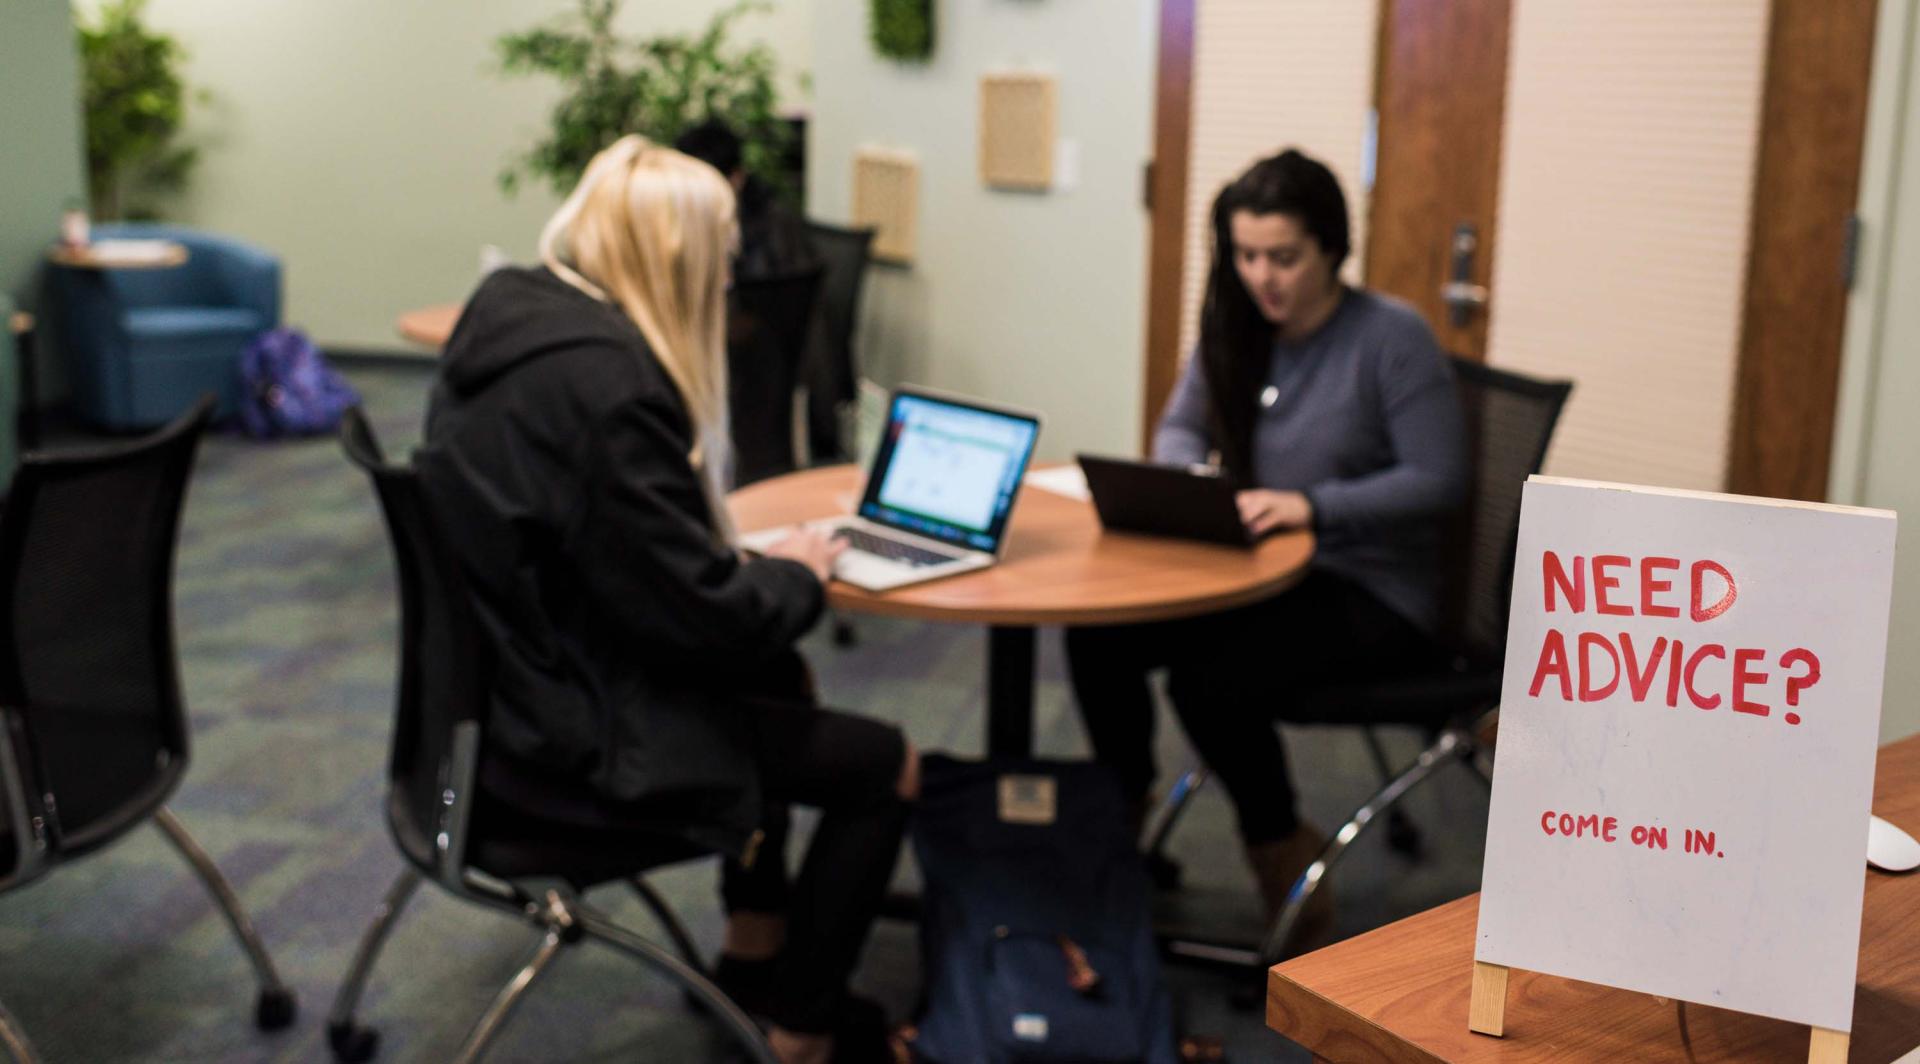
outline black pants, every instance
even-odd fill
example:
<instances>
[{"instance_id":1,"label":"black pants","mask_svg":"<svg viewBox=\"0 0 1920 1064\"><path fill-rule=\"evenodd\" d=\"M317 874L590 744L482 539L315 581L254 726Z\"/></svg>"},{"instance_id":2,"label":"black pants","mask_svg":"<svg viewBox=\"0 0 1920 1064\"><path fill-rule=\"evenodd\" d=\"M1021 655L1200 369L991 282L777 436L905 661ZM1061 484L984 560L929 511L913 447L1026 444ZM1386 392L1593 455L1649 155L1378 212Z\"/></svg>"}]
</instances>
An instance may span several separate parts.
<instances>
[{"instance_id":1,"label":"black pants","mask_svg":"<svg viewBox=\"0 0 1920 1064\"><path fill-rule=\"evenodd\" d=\"M826 1032L890 883L905 827L907 806L895 793L906 750L900 730L873 720L789 701L763 703L757 722L756 754L767 809L761 826L765 836L750 867L730 859L722 867L721 890L728 911L787 915L787 938L777 960L770 1019L791 1031ZM812 806L822 812L796 881L789 879L786 857L789 804Z\"/></svg>"},{"instance_id":2,"label":"black pants","mask_svg":"<svg viewBox=\"0 0 1920 1064\"><path fill-rule=\"evenodd\" d=\"M895 792L905 753L904 737L893 725L817 707L806 697L745 696L740 702L765 797L764 837L749 868L729 859L722 867L722 891L728 910L786 915L787 941L777 960L768 1017L788 1030L821 1034L829 1030L897 863L908 808ZM605 854L616 869L622 849L658 848L660 823L657 811L617 805L588 792L576 779L559 777L494 755L483 770L482 815L506 832L543 840L572 852ZM814 807L822 814L797 879L789 880L785 857L788 802Z\"/></svg>"},{"instance_id":3,"label":"black pants","mask_svg":"<svg viewBox=\"0 0 1920 1064\"><path fill-rule=\"evenodd\" d=\"M1241 835L1249 845L1281 839L1296 830L1295 795L1280 734L1272 722L1290 719L1289 692L1327 681L1368 678L1433 662L1439 651L1414 625L1352 582L1317 570L1281 596L1250 606L1197 618L1137 625L1069 629L1065 634L1072 685L1096 758L1114 767L1130 799L1144 799L1156 774L1153 756L1154 709L1147 675L1156 668L1169 668L1168 690L1184 729L1202 759L1225 786L1235 806Z\"/></svg>"}]
</instances>

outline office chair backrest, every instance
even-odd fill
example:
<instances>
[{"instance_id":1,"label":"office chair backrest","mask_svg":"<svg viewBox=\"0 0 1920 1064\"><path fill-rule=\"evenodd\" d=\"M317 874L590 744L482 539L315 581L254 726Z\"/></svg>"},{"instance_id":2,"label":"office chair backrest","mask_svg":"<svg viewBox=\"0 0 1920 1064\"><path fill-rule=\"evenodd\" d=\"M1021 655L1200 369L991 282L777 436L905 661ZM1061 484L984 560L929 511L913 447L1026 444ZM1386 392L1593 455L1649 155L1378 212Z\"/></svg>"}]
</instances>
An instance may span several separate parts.
<instances>
[{"instance_id":1,"label":"office chair backrest","mask_svg":"<svg viewBox=\"0 0 1920 1064\"><path fill-rule=\"evenodd\" d=\"M1538 380L1457 357L1453 359L1474 470L1469 503L1454 534L1444 630L1453 634L1457 652L1482 665L1500 662L1504 653L1522 487L1527 477L1541 468L1559 415L1572 388L1572 382Z\"/></svg>"},{"instance_id":2,"label":"office chair backrest","mask_svg":"<svg viewBox=\"0 0 1920 1064\"><path fill-rule=\"evenodd\" d=\"M47 856L72 855L99 846L146 818L169 794L188 764L188 737L173 631L172 578L181 512L197 446L212 413L213 397L209 396L158 432L131 442L27 454L16 471L0 524L0 716L7 716L27 813L42 820Z\"/></svg>"},{"instance_id":3,"label":"office chair backrest","mask_svg":"<svg viewBox=\"0 0 1920 1064\"><path fill-rule=\"evenodd\" d=\"M813 251L825 270L819 302L823 339L834 401L847 402L856 396L857 373L852 353L859 303L871 257L871 247L876 231L870 228L848 229L808 221L806 228Z\"/></svg>"},{"instance_id":4,"label":"office chair backrest","mask_svg":"<svg viewBox=\"0 0 1920 1064\"><path fill-rule=\"evenodd\" d=\"M370 424L357 406L342 419L341 440L348 457L371 477L383 511L394 556L400 604L400 663L389 773L388 819L401 851L424 873L456 886L466 864L467 822L483 735L491 662L458 564L436 528L414 469L388 464Z\"/></svg>"},{"instance_id":5,"label":"office chair backrest","mask_svg":"<svg viewBox=\"0 0 1920 1064\"><path fill-rule=\"evenodd\" d=\"M729 295L728 352L730 419L734 445L734 485L741 486L795 469L793 410L801 361L805 350L823 272L816 267L802 272L737 281Z\"/></svg>"}]
</instances>

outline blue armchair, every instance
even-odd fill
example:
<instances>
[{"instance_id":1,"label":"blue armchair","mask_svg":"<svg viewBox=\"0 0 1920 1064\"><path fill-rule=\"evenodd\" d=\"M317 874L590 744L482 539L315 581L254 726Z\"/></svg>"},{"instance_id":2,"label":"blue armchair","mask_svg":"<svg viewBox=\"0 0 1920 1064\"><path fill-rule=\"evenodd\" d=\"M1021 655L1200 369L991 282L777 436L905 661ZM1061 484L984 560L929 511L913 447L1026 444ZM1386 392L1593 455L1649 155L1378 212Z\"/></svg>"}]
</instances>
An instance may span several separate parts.
<instances>
[{"instance_id":1,"label":"blue armchair","mask_svg":"<svg viewBox=\"0 0 1920 1064\"><path fill-rule=\"evenodd\" d=\"M192 406L201 393L212 392L218 397L217 418L233 414L238 399L237 356L257 334L280 324L281 276L279 261L266 252L232 240L190 230L150 224L114 224L95 227L95 239L169 239L185 246L190 257L183 266L158 269L98 270L51 265L48 271L48 302L57 316L77 411L85 418L108 429L138 429L164 424Z\"/></svg>"}]
</instances>

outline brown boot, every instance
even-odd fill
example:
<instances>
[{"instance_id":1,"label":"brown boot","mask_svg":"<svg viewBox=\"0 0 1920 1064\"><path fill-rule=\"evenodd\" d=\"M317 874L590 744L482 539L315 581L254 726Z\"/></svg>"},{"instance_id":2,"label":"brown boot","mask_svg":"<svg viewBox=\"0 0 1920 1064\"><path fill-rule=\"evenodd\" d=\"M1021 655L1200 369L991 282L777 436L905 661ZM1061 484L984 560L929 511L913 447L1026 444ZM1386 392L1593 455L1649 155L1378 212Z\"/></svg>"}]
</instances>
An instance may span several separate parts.
<instances>
[{"instance_id":1,"label":"brown boot","mask_svg":"<svg viewBox=\"0 0 1920 1064\"><path fill-rule=\"evenodd\" d=\"M1304 822L1285 838L1246 847L1247 860L1255 875L1269 928L1277 918L1296 882L1324 847L1325 837ZM1330 880L1323 878L1305 905L1288 944L1288 953L1303 952L1320 944L1332 933L1333 901Z\"/></svg>"}]
</instances>

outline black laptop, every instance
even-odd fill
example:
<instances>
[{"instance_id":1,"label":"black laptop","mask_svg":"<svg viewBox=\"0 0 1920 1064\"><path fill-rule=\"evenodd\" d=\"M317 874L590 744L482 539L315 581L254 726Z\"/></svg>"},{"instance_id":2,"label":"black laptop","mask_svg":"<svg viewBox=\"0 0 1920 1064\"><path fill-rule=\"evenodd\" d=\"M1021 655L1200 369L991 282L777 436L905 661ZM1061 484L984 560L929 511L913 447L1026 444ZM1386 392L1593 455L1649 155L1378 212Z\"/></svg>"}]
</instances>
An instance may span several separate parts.
<instances>
[{"instance_id":1,"label":"black laptop","mask_svg":"<svg viewBox=\"0 0 1920 1064\"><path fill-rule=\"evenodd\" d=\"M1165 465L1082 453L1076 457L1083 470L1101 523L1107 529L1188 539L1244 547L1253 547L1255 540L1239 516L1234 481L1210 467Z\"/></svg>"}]
</instances>

